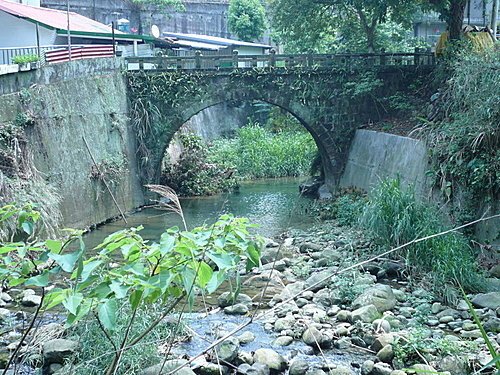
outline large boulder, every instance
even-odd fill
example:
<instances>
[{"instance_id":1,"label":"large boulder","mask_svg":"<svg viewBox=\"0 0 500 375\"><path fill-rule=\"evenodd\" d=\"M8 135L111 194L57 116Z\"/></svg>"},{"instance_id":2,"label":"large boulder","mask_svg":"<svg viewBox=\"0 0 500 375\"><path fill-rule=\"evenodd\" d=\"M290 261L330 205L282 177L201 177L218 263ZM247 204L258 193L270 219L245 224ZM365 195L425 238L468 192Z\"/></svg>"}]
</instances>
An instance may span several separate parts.
<instances>
[{"instance_id":1,"label":"large boulder","mask_svg":"<svg viewBox=\"0 0 500 375\"><path fill-rule=\"evenodd\" d=\"M239 340L234 337L229 337L217 346L216 350L219 358L224 361L231 362L237 357L240 345Z\"/></svg>"},{"instance_id":2,"label":"large boulder","mask_svg":"<svg viewBox=\"0 0 500 375\"><path fill-rule=\"evenodd\" d=\"M359 308L352 312L351 317L352 322L354 323L358 321L364 322L367 323L372 323L372 322L380 317L380 314L375 305L371 304L370 305L364 306Z\"/></svg>"},{"instance_id":3,"label":"large boulder","mask_svg":"<svg viewBox=\"0 0 500 375\"><path fill-rule=\"evenodd\" d=\"M489 292L491 293L478 294L471 300L472 304L477 307L482 308L486 308L495 309L499 307L500 305L500 292Z\"/></svg>"},{"instance_id":4,"label":"large boulder","mask_svg":"<svg viewBox=\"0 0 500 375\"><path fill-rule=\"evenodd\" d=\"M313 347L318 347L318 345L321 347L328 343L329 339L329 338L313 326L311 326L305 330L302 336L302 339L304 343Z\"/></svg>"},{"instance_id":5,"label":"large boulder","mask_svg":"<svg viewBox=\"0 0 500 375\"><path fill-rule=\"evenodd\" d=\"M63 364L66 360L75 354L79 346L78 342L72 340L62 339L53 339L43 343L42 350L44 362L47 366L49 364L56 363Z\"/></svg>"},{"instance_id":6,"label":"large boulder","mask_svg":"<svg viewBox=\"0 0 500 375\"><path fill-rule=\"evenodd\" d=\"M380 313L391 310L395 307L397 301L392 290L390 286L382 284L376 284L365 291L353 301L352 306L355 309L368 305L374 305Z\"/></svg>"},{"instance_id":7,"label":"large boulder","mask_svg":"<svg viewBox=\"0 0 500 375\"><path fill-rule=\"evenodd\" d=\"M330 282L331 278L334 274L335 270L331 268L314 273L305 281L305 287L309 290L315 292L327 286Z\"/></svg>"}]
</instances>

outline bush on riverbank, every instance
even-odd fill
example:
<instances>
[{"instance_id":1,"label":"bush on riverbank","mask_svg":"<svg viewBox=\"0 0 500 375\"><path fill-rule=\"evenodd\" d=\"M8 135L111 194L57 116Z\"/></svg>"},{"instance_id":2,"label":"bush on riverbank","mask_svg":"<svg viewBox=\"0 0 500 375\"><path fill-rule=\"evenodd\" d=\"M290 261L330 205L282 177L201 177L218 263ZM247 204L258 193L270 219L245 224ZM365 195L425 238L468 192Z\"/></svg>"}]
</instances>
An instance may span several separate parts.
<instances>
[{"instance_id":1,"label":"bush on riverbank","mask_svg":"<svg viewBox=\"0 0 500 375\"><path fill-rule=\"evenodd\" d=\"M311 162L314 158L316 151L316 145L310 134L305 131L293 131L283 130L279 132L273 132L257 124L250 124L238 130L237 135L234 139L222 139L214 141L208 152L208 160L212 163L221 163L226 168L235 168L241 177L247 179L285 177L307 175Z\"/></svg>"},{"instance_id":2,"label":"bush on riverbank","mask_svg":"<svg viewBox=\"0 0 500 375\"><path fill-rule=\"evenodd\" d=\"M162 172L161 184L172 187L179 196L200 196L213 195L218 193L230 191L238 188L238 181L233 167L226 167L224 163L216 162L207 162L208 158L209 160L207 147L200 137L190 133L180 135L183 150L178 162Z\"/></svg>"},{"instance_id":3,"label":"bush on riverbank","mask_svg":"<svg viewBox=\"0 0 500 375\"><path fill-rule=\"evenodd\" d=\"M361 219L362 226L369 230L381 244L387 247L395 247L422 237L429 236L447 230L446 220L434 205L418 201L412 188L403 189L399 179L383 180L372 193ZM428 274L435 289L442 295L447 292L444 285L461 285L469 291L477 291L483 288L483 280L479 273L478 268L467 240L462 234L454 232L411 245L404 250L407 267L416 275L421 277Z\"/></svg>"}]
</instances>

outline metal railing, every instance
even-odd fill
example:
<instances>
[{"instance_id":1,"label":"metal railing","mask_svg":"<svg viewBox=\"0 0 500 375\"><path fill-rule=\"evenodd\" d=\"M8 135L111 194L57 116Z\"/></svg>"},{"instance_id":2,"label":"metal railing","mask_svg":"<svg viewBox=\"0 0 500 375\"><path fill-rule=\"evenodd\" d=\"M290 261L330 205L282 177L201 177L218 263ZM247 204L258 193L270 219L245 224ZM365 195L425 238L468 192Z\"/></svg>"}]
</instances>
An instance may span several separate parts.
<instances>
[{"instance_id":1,"label":"metal railing","mask_svg":"<svg viewBox=\"0 0 500 375\"><path fill-rule=\"evenodd\" d=\"M139 57L126 57L128 70L219 70L241 68L268 67L278 67L289 68L294 67L325 68L359 66L373 66L436 65L435 55L431 52L397 53L366 53L332 54L275 54L272 50L270 54L258 55L239 55L236 50L232 55L216 55L204 56L198 51L194 56Z\"/></svg>"}]
</instances>

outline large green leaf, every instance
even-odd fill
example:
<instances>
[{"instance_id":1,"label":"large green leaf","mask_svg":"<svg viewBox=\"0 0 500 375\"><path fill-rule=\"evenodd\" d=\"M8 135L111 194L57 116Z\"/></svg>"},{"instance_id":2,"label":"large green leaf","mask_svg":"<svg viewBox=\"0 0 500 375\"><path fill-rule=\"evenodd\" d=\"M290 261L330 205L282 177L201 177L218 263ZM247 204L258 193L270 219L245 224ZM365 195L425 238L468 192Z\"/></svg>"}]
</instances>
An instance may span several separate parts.
<instances>
[{"instance_id":1,"label":"large green leaf","mask_svg":"<svg viewBox=\"0 0 500 375\"><path fill-rule=\"evenodd\" d=\"M70 293L63 301L62 303L63 305L69 313L73 315L77 315L77 311L84 298L83 294L79 293Z\"/></svg>"},{"instance_id":2,"label":"large green leaf","mask_svg":"<svg viewBox=\"0 0 500 375\"><path fill-rule=\"evenodd\" d=\"M202 261L202 262L197 265L198 269L198 277L197 275L198 284L203 288L208 284L211 279L213 274L213 270L212 269L207 263Z\"/></svg>"},{"instance_id":3,"label":"large green leaf","mask_svg":"<svg viewBox=\"0 0 500 375\"><path fill-rule=\"evenodd\" d=\"M98 312L98 316L100 321L105 328L111 331L115 330L116 326L117 303L115 299L109 299L103 303L99 307Z\"/></svg>"},{"instance_id":4,"label":"large green leaf","mask_svg":"<svg viewBox=\"0 0 500 375\"><path fill-rule=\"evenodd\" d=\"M83 262L83 267L81 272L80 279L81 282L85 282L96 268L100 266L103 262L102 260L94 260L87 262Z\"/></svg>"},{"instance_id":5,"label":"large green leaf","mask_svg":"<svg viewBox=\"0 0 500 375\"><path fill-rule=\"evenodd\" d=\"M74 269L75 265L82 253L82 251L75 251L75 252L62 255L58 254L51 253L49 254L49 258L53 259L65 272L72 272Z\"/></svg>"},{"instance_id":6,"label":"large green leaf","mask_svg":"<svg viewBox=\"0 0 500 375\"><path fill-rule=\"evenodd\" d=\"M48 285L49 283L49 272L45 272L41 274L27 279L24 285L29 286L33 286L44 287Z\"/></svg>"},{"instance_id":7,"label":"large green leaf","mask_svg":"<svg viewBox=\"0 0 500 375\"><path fill-rule=\"evenodd\" d=\"M162 256L164 256L169 253L171 252L174 247L175 243L175 236L173 236L167 233L163 233L161 236L160 243L160 252Z\"/></svg>"},{"instance_id":8,"label":"large green leaf","mask_svg":"<svg viewBox=\"0 0 500 375\"><path fill-rule=\"evenodd\" d=\"M124 285L118 281L113 280L109 286L109 287L112 290L118 300L119 299L125 298L130 288L129 286Z\"/></svg>"},{"instance_id":9,"label":"large green leaf","mask_svg":"<svg viewBox=\"0 0 500 375\"><path fill-rule=\"evenodd\" d=\"M61 251L63 244L63 242L58 240L54 240L48 239L50 240L46 240L45 243L46 246L50 251L51 252L55 254L59 254Z\"/></svg>"}]
</instances>

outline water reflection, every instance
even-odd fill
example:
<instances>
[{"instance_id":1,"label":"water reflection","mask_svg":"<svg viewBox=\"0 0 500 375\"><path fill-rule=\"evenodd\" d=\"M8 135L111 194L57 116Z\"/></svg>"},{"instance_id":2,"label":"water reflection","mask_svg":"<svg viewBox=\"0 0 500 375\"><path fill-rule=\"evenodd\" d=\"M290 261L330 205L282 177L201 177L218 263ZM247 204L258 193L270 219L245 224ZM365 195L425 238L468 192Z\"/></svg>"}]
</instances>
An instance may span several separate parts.
<instances>
[{"instance_id":1,"label":"water reflection","mask_svg":"<svg viewBox=\"0 0 500 375\"><path fill-rule=\"evenodd\" d=\"M298 189L300 178L261 180L254 182L242 184L239 192L208 197L192 198L186 198L181 200L187 224L191 228L207 223L213 223L222 213L231 213L235 215L248 217L252 223L261 225L256 231L264 236L270 237L290 228L305 228L313 223L312 218L303 213L305 207L309 205L309 199L299 196ZM140 235L147 239L157 240L159 236L167 228L174 226L182 226L182 222L176 214L152 208L147 208L128 217L129 227L145 226ZM118 221L104 225L85 236L86 246L92 247L99 243L109 234L126 227L122 219Z\"/></svg>"}]
</instances>

